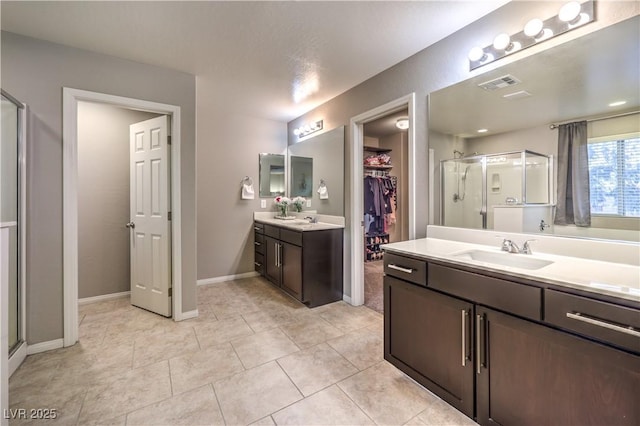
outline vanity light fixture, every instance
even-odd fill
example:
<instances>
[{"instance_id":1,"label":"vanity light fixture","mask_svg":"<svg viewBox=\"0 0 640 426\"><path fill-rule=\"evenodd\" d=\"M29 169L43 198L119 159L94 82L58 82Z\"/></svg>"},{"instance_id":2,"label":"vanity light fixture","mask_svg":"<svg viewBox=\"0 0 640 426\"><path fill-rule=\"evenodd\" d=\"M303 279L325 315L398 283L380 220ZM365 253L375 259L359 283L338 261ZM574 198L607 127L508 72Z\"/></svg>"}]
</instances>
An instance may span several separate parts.
<instances>
[{"instance_id":1,"label":"vanity light fixture","mask_svg":"<svg viewBox=\"0 0 640 426\"><path fill-rule=\"evenodd\" d=\"M409 122L408 118L401 118L396 121L396 126L398 129L405 130L409 128Z\"/></svg>"},{"instance_id":2,"label":"vanity light fixture","mask_svg":"<svg viewBox=\"0 0 640 426\"><path fill-rule=\"evenodd\" d=\"M626 104L626 101L624 100L619 101L613 102L609 104L609 107L613 107L620 106Z\"/></svg>"},{"instance_id":3,"label":"vanity light fixture","mask_svg":"<svg viewBox=\"0 0 640 426\"><path fill-rule=\"evenodd\" d=\"M293 130L294 135L299 136L297 137L301 138L305 137L313 133L323 129L323 120L319 120L308 124L303 125Z\"/></svg>"},{"instance_id":4,"label":"vanity light fixture","mask_svg":"<svg viewBox=\"0 0 640 426\"><path fill-rule=\"evenodd\" d=\"M510 35L506 33L501 33L496 36L492 44L483 48L476 46L469 51L468 55L470 70L483 66L515 52L539 43L588 23L594 21L594 0L588 0L584 2L571 1L562 6L557 15L544 20L537 18L530 19L521 32Z\"/></svg>"}]
</instances>

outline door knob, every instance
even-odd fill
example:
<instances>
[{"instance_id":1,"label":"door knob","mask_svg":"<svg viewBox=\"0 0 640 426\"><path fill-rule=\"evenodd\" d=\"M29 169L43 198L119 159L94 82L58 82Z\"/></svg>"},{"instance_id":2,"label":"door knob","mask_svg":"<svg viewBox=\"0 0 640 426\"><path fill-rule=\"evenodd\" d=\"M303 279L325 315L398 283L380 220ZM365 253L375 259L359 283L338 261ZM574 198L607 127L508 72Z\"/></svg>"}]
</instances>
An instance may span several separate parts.
<instances>
[{"instance_id":1,"label":"door knob","mask_svg":"<svg viewBox=\"0 0 640 426\"><path fill-rule=\"evenodd\" d=\"M134 229L135 228L135 224L134 222L130 222L125 225L128 228Z\"/></svg>"}]
</instances>

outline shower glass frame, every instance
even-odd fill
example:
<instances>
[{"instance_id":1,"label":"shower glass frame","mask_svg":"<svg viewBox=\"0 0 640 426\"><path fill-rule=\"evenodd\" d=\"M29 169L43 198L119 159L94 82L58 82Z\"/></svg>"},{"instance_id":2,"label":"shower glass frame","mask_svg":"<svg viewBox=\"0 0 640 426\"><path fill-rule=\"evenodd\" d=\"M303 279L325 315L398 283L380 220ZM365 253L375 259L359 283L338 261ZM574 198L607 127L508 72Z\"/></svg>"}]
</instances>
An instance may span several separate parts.
<instances>
[{"instance_id":1,"label":"shower glass frame","mask_svg":"<svg viewBox=\"0 0 640 426\"><path fill-rule=\"evenodd\" d=\"M522 199L517 203L522 205L549 204L554 204L553 197L553 172L554 168L553 155L543 154L529 150L522 150L488 154L478 154L466 157L454 158L440 160L440 221L441 225L445 225L445 193L444 189L445 181L445 169L444 164L450 162L476 162L480 163L482 171L482 205L480 209L480 214L482 217L482 229L487 229L487 206L488 196L487 185L488 181L487 174L487 158L492 157L519 155L522 167L521 189ZM526 160L528 155L542 157L547 159L547 201L539 203L528 203L526 198L527 190L527 164Z\"/></svg>"},{"instance_id":2,"label":"shower glass frame","mask_svg":"<svg viewBox=\"0 0 640 426\"><path fill-rule=\"evenodd\" d=\"M26 133L27 105L22 103L3 89L0 90L3 99L17 107L17 115L16 132L17 138L15 142L17 145L16 157L17 165L16 169L17 173L16 180L17 185L16 192L17 196L16 201L16 216L15 220L17 224L16 229L17 247L16 260L16 283L10 283L11 286L15 285L17 292L17 313L16 324L17 338L15 342L8 348L8 352L10 360L26 342L26 302L25 298L26 290L25 286L26 282L26 264L25 260L26 252L25 248L26 234Z\"/></svg>"}]
</instances>

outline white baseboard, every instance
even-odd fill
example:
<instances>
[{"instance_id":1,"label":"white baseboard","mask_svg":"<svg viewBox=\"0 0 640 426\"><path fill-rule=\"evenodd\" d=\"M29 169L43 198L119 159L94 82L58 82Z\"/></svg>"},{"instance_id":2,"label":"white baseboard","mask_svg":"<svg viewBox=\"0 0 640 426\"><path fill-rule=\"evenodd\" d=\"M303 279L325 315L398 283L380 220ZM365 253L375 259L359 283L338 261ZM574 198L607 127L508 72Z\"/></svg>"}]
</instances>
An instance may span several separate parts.
<instances>
[{"instance_id":1,"label":"white baseboard","mask_svg":"<svg viewBox=\"0 0 640 426\"><path fill-rule=\"evenodd\" d=\"M27 346L27 355L31 355L51 350L62 348L64 342L62 338L53 340L42 342Z\"/></svg>"},{"instance_id":2,"label":"white baseboard","mask_svg":"<svg viewBox=\"0 0 640 426\"><path fill-rule=\"evenodd\" d=\"M27 349L28 345L24 342L22 342L19 348L10 356L9 361L9 376L10 378L22 363L26 357L27 353Z\"/></svg>"},{"instance_id":3,"label":"white baseboard","mask_svg":"<svg viewBox=\"0 0 640 426\"><path fill-rule=\"evenodd\" d=\"M203 279L197 280L197 286L219 283L234 280L254 277L259 276L259 273L252 271L252 272L237 274L218 277Z\"/></svg>"},{"instance_id":4,"label":"white baseboard","mask_svg":"<svg viewBox=\"0 0 640 426\"><path fill-rule=\"evenodd\" d=\"M197 318L199 314L197 309L195 310L194 310L186 312L182 312L179 321L186 320L194 318Z\"/></svg>"},{"instance_id":5,"label":"white baseboard","mask_svg":"<svg viewBox=\"0 0 640 426\"><path fill-rule=\"evenodd\" d=\"M344 301L349 304L351 305L352 304L351 300L352 300L350 296L344 295L343 296L343 301Z\"/></svg>"},{"instance_id":6,"label":"white baseboard","mask_svg":"<svg viewBox=\"0 0 640 426\"><path fill-rule=\"evenodd\" d=\"M126 291L124 292L114 293L103 295L97 296L78 299L78 305L82 305L94 303L109 300L128 297L130 296L130 291Z\"/></svg>"}]
</instances>

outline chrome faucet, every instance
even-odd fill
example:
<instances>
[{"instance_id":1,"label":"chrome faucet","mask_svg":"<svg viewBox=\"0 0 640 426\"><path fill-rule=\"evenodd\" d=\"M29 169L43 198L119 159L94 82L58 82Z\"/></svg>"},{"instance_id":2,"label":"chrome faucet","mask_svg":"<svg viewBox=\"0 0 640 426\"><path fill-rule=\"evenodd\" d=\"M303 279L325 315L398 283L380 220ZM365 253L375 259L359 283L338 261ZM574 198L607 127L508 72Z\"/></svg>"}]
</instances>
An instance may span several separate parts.
<instances>
[{"instance_id":1,"label":"chrome faucet","mask_svg":"<svg viewBox=\"0 0 640 426\"><path fill-rule=\"evenodd\" d=\"M511 253L528 254L532 254L532 251L529 242L534 241L533 239L527 240L524 243L522 249L519 248L516 243L509 239L503 239L501 250Z\"/></svg>"},{"instance_id":2,"label":"chrome faucet","mask_svg":"<svg viewBox=\"0 0 640 426\"><path fill-rule=\"evenodd\" d=\"M310 221L308 222L310 223L317 223L318 221L317 215L315 218L310 216L308 216L303 219Z\"/></svg>"}]
</instances>

